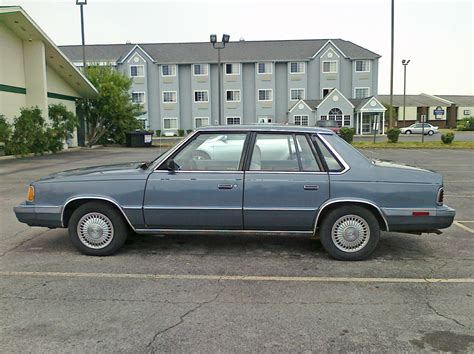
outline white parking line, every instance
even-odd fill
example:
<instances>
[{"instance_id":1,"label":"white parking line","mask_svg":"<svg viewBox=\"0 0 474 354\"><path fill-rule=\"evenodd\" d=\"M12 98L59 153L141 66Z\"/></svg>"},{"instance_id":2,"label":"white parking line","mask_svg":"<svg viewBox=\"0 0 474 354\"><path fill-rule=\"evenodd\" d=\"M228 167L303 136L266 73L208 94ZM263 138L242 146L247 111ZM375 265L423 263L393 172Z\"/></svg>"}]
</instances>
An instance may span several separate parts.
<instances>
[{"instance_id":1,"label":"white parking line","mask_svg":"<svg viewBox=\"0 0 474 354\"><path fill-rule=\"evenodd\" d=\"M280 276L263 276L241 275L212 275L164 274L149 274L127 273L90 273L68 272L33 272L11 271L0 271L0 276L7 277L55 277L78 278L93 278L134 279L157 280L193 280L238 281L248 281L252 282L261 281L286 282L316 282L339 283L474 283L474 278L390 278L392 277L382 278L348 277L302 277Z\"/></svg>"},{"instance_id":2,"label":"white parking line","mask_svg":"<svg viewBox=\"0 0 474 354\"><path fill-rule=\"evenodd\" d=\"M471 228L467 226L462 224L463 223L474 223L474 221L454 221L454 224L459 227L466 231L470 232L470 233L474 234L474 229Z\"/></svg>"}]
</instances>

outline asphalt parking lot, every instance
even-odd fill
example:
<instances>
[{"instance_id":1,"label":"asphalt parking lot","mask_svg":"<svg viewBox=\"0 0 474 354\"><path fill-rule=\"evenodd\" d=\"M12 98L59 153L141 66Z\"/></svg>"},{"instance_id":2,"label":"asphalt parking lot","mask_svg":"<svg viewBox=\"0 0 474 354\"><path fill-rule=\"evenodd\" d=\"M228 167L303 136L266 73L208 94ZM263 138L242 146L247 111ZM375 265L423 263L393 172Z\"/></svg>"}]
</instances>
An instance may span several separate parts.
<instances>
[{"instance_id":1,"label":"asphalt parking lot","mask_svg":"<svg viewBox=\"0 0 474 354\"><path fill-rule=\"evenodd\" d=\"M324 253L318 240L302 237L132 236L120 253L112 257L97 258L80 255L69 242L66 231L31 228L16 221L12 207L25 199L27 183L49 173L72 168L151 159L159 153L158 148L144 149L101 148L26 159L0 161L0 346L2 352L48 351L57 352L150 351L173 352L297 352L309 351L320 352L372 351L376 352L425 351L474 351L474 150L364 150L367 156L405 163L442 172L445 177L445 202L457 209L456 223L442 234L417 236L385 232L373 257L367 261L350 263L334 261Z\"/></svg>"}]
</instances>

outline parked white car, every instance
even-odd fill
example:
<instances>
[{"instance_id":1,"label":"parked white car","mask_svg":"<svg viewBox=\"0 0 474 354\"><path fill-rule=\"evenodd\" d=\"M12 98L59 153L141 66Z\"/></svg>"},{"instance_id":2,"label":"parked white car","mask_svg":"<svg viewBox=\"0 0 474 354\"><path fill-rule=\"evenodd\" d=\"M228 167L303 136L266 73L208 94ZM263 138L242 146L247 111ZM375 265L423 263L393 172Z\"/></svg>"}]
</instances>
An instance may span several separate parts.
<instances>
[{"instance_id":1,"label":"parked white car","mask_svg":"<svg viewBox=\"0 0 474 354\"><path fill-rule=\"evenodd\" d=\"M402 134L422 134L424 129L424 134L426 135L430 135L430 136L439 132L439 128L438 126L434 126L428 123L416 123L404 128L400 129Z\"/></svg>"}]
</instances>

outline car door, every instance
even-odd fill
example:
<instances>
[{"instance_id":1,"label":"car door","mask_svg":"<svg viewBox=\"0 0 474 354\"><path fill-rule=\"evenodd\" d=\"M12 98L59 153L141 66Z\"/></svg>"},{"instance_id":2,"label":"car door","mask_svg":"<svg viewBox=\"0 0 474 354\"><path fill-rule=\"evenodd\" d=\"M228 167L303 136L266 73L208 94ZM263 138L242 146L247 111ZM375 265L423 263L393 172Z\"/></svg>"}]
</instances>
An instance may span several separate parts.
<instances>
[{"instance_id":1,"label":"car door","mask_svg":"<svg viewBox=\"0 0 474 354\"><path fill-rule=\"evenodd\" d=\"M199 133L183 147L171 156L156 170L150 174L145 191L143 210L147 227L153 229L215 229L235 229L239 230L243 229L242 210L243 186L244 173L241 168L241 161L247 136L247 133L233 133L227 134L227 138L223 139L222 134L210 133ZM169 170L170 160L176 165L173 170ZM229 144L224 143L229 140Z\"/></svg>"},{"instance_id":2,"label":"car door","mask_svg":"<svg viewBox=\"0 0 474 354\"><path fill-rule=\"evenodd\" d=\"M422 132L422 124L418 123L416 125L415 123L414 132L414 133L419 134L423 133Z\"/></svg>"},{"instance_id":3,"label":"car door","mask_svg":"<svg viewBox=\"0 0 474 354\"><path fill-rule=\"evenodd\" d=\"M329 198L329 178L328 173L324 171L309 137L303 134L256 133L245 173L245 182L243 212L245 229L250 230L306 231L313 230L315 215L321 204Z\"/></svg>"}]
</instances>

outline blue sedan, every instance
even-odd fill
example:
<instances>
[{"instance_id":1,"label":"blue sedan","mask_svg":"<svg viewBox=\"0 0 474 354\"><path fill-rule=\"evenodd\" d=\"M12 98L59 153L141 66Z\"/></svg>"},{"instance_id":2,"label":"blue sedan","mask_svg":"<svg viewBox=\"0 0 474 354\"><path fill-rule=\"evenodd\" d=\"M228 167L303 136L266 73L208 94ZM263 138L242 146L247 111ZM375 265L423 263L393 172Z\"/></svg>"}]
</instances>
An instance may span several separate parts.
<instances>
[{"instance_id":1,"label":"blue sedan","mask_svg":"<svg viewBox=\"0 0 474 354\"><path fill-rule=\"evenodd\" d=\"M29 225L53 228L68 228L71 241L84 254L99 256L111 255L121 248L130 232L145 234L170 234L175 233L200 234L280 234L319 235L322 245L329 255L340 260L362 260L372 254L379 241L381 231L416 233L435 232L452 224L456 211L443 204L443 177L437 173L417 168L370 160L329 130L315 127L253 125L245 126L205 127L197 130L172 149L150 162L94 167L67 171L44 177L29 186L27 201L14 208L18 220Z\"/></svg>"}]
</instances>

